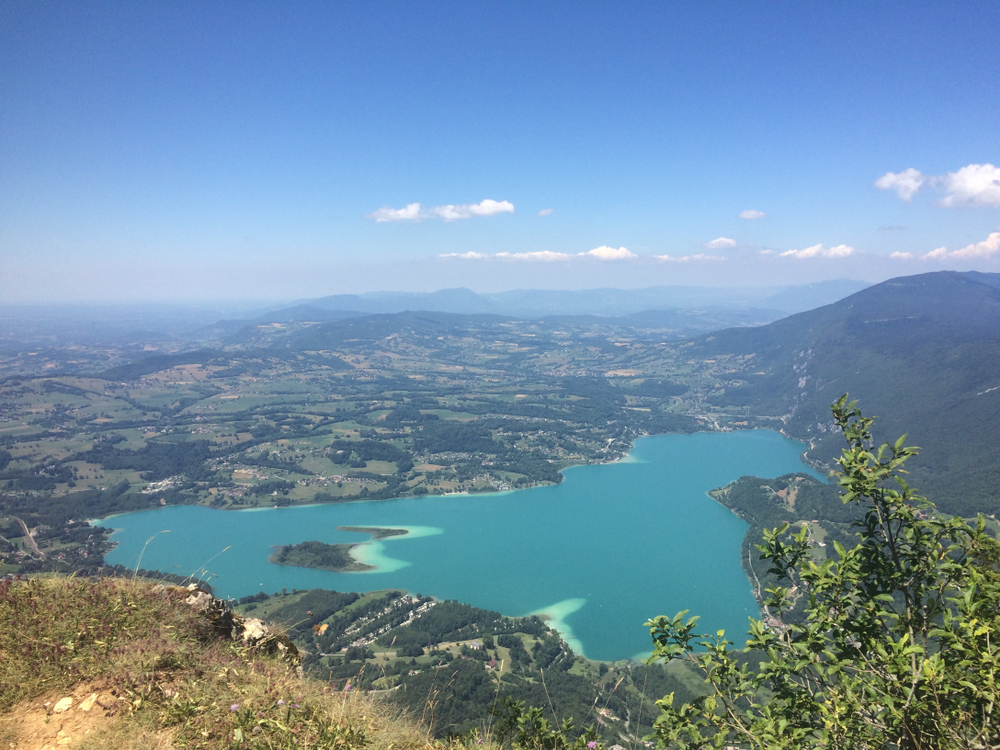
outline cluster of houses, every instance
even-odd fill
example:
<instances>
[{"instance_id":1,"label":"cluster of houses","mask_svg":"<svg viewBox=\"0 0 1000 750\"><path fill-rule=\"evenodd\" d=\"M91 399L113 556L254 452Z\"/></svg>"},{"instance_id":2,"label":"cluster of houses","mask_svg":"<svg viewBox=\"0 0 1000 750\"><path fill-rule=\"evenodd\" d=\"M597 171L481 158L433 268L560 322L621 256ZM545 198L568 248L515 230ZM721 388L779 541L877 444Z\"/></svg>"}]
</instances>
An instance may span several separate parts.
<instances>
[{"instance_id":1,"label":"cluster of houses","mask_svg":"<svg viewBox=\"0 0 1000 750\"><path fill-rule=\"evenodd\" d=\"M385 625L373 631L360 636L349 644L340 650L345 653L349 647L370 646L381 635L396 627L402 627L410 624L438 603L433 600L429 600L409 612L405 621L397 625ZM345 631L345 635L360 634L366 624L390 614L395 610L418 603L419 599L411 595L406 595L396 599L388 606L379 613L361 618Z\"/></svg>"}]
</instances>

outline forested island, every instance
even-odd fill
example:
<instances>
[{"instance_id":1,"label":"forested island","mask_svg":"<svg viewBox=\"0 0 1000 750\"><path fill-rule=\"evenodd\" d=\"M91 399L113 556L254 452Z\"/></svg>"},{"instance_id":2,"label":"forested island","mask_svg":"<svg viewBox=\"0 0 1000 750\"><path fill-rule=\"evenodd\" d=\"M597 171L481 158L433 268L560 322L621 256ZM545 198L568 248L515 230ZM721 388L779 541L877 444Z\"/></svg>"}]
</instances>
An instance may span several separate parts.
<instances>
[{"instance_id":1,"label":"forested island","mask_svg":"<svg viewBox=\"0 0 1000 750\"><path fill-rule=\"evenodd\" d=\"M328 544L317 541L307 541L298 544L281 546L278 551L269 557L269 561L281 565L287 565L342 572L361 572L375 570L375 566L367 565L356 560L351 554L351 550L359 544L353 543Z\"/></svg>"},{"instance_id":2,"label":"forested island","mask_svg":"<svg viewBox=\"0 0 1000 750\"><path fill-rule=\"evenodd\" d=\"M340 543L330 544L317 541L307 541L301 543L282 546L268 558L271 563L342 572L362 572L376 570L375 566L360 562L351 554L351 550L365 543ZM409 534L406 528L378 527L339 526L338 530L342 531L369 534L373 541Z\"/></svg>"}]
</instances>

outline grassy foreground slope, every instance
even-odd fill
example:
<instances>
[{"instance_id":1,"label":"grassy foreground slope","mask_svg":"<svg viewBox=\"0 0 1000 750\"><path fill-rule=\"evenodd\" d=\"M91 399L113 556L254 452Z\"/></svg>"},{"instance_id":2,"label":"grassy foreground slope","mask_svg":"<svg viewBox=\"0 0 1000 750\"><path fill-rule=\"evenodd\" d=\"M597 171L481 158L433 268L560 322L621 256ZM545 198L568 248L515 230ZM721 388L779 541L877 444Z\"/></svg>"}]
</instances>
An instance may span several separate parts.
<instances>
[{"instance_id":1,"label":"grassy foreground slope","mask_svg":"<svg viewBox=\"0 0 1000 750\"><path fill-rule=\"evenodd\" d=\"M232 638L222 637L218 620L187 604L188 590L125 579L38 578L0 581L0 743L3 747L146 748L421 748L440 746L425 731L369 696L333 691L327 684L302 677L287 650L252 647Z\"/></svg>"}]
</instances>

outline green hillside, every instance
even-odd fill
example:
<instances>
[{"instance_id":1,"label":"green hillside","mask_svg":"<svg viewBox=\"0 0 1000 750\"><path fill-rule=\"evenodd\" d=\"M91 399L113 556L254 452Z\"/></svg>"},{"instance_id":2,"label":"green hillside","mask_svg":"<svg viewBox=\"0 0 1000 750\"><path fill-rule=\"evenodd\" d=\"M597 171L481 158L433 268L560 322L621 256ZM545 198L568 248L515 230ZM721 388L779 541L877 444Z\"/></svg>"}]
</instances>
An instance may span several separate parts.
<instances>
[{"instance_id":1,"label":"green hillside","mask_svg":"<svg viewBox=\"0 0 1000 750\"><path fill-rule=\"evenodd\" d=\"M614 744L638 746L659 712L654 701L669 691L688 701L704 693L701 681L687 664L595 663L574 655L557 634L536 617L512 618L459 603L385 590L364 594L314 590L248 597L235 609L195 587L166 585L129 574L125 577L0 578L0 746L21 748L55 746L95 750L108 747L137 750L159 747L243 750L299 747L332 750L460 750L468 747L511 750L601 750Z\"/></svg>"},{"instance_id":2,"label":"green hillside","mask_svg":"<svg viewBox=\"0 0 1000 750\"><path fill-rule=\"evenodd\" d=\"M692 356L751 355L711 402L718 406L740 406L759 413L786 415L785 431L812 444L809 456L827 462L839 452L841 437L831 431L829 404L846 391L856 397L866 413L877 415L885 434L901 434L910 428L909 442L923 448L919 467L914 468L911 482L936 499L941 510L966 516L978 511L994 514L1000 510L996 489L1000 481L1000 283L1000 275L939 272L889 280L830 305L754 329L730 329L697 340L688 348Z\"/></svg>"},{"instance_id":3,"label":"green hillside","mask_svg":"<svg viewBox=\"0 0 1000 750\"><path fill-rule=\"evenodd\" d=\"M653 701L670 691L687 701L703 693L701 681L684 663L647 666L633 662L599 663L574 654L558 634L537 617L509 617L452 600L441 601L391 590L357 594L315 589L245 597L236 608L240 613L280 624L298 648L306 673L329 684L384 695L385 700L411 716L420 717L434 735L441 738L484 731L499 701L522 701L525 705L539 707L553 727L572 717L578 730L590 726L594 736L610 744L632 744L651 731L658 711Z\"/></svg>"}]
</instances>

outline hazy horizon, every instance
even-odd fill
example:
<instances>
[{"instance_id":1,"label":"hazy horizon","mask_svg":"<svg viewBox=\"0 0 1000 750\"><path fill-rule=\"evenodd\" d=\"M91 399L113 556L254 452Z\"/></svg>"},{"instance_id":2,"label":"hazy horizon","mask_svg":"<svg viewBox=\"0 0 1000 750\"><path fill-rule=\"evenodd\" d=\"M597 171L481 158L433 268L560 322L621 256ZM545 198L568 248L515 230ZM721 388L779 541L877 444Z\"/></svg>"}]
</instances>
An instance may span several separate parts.
<instances>
[{"instance_id":1,"label":"hazy horizon","mask_svg":"<svg viewBox=\"0 0 1000 750\"><path fill-rule=\"evenodd\" d=\"M722 290L740 290L765 293L826 283L858 283L871 285L879 283L861 279L836 278L810 282L783 284L742 284L738 283L720 284L637 284L629 286L615 286L607 285L564 288L522 286L488 291L467 286L458 286L413 290L397 288L374 289L356 292L334 292L303 296L246 297L208 296L187 298L183 297L150 299L121 297L109 299L96 298L37 300L16 299L0 301L0 307L20 308L99 307L174 307L187 308L227 306L235 309L252 308L256 306L291 306L339 296L356 296L368 299L376 299L381 296L404 295L429 296L450 292L468 291L481 296L512 294L520 292L566 292L639 291L656 289L699 290L709 291Z\"/></svg>"}]
</instances>

